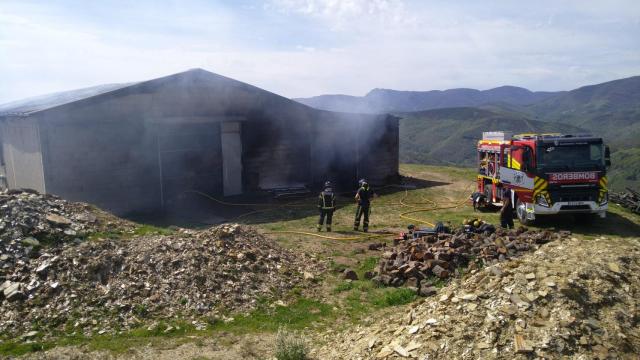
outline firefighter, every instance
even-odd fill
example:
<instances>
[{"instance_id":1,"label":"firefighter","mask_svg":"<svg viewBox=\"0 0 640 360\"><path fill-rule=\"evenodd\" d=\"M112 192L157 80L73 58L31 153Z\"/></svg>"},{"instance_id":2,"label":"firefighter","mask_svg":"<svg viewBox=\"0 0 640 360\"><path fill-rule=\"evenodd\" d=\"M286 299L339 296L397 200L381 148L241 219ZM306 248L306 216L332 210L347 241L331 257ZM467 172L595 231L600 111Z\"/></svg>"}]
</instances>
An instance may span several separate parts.
<instances>
[{"instance_id":1,"label":"firefighter","mask_svg":"<svg viewBox=\"0 0 640 360\"><path fill-rule=\"evenodd\" d=\"M502 195L503 206L500 211L500 217L501 227L503 228L514 229L513 214L513 206L511 200L511 195L509 189L504 189Z\"/></svg>"},{"instance_id":2,"label":"firefighter","mask_svg":"<svg viewBox=\"0 0 640 360\"><path fill-rule=\"evenodd\" d=\"M359 188L356 194L355 199L358 205L357 207L354 224L354 231L358 231L359 229L361 218L364 217L363 222L363 231L368 232L369 223L370 207L371 201L374 195L373 191L365 179L361 179L359 182Z\"/></svg>"},{"instance_id":3,"label":"firefighter","mask_svg":"<svg viewBox=\"0 0 640 360\"><path fill-rule=\"evenodd\" d=\"M331 182L327 181L324 185L324 190L320 194L318 198L318 207L320 214L319 221L317 227L317 231L320 232L324 223L326 217L326 231L331 232L332 219L336 204L336 199L335 194L333 191Z\"/></svg>"}]
</instances>

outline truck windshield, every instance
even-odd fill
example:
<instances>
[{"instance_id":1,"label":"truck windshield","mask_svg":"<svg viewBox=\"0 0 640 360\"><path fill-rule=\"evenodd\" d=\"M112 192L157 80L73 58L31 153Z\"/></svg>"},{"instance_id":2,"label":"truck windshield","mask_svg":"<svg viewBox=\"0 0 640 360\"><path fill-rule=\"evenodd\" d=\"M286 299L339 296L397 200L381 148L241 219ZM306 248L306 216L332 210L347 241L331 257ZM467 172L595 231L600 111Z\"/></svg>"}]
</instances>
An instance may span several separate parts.
<instances>
[{"instance_id":1,"label":"truck windshield","mask_svg":"<svg viewBox=\"0 0 640 360\"><path fill-rule=\"evenodd\" d=\"M539 169L553 168L572 169L598 168L604 166L604 153L602 144L580 144L564 145L544 144L539 147L537 163Z\"/></svg>"}]
</instances>

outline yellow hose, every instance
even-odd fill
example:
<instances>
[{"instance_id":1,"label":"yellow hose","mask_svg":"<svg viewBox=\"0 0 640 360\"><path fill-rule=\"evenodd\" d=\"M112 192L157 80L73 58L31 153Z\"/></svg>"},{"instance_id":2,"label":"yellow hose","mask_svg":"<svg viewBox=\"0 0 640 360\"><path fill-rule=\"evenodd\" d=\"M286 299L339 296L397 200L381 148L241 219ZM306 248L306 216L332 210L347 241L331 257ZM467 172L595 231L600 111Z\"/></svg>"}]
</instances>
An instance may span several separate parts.
<instances>
[{"instance_id":1,"label":"yellow hose","mask_svg":"<svg viewBox=\"0 0 640 360\"><path fill-rule=\"evenodd\" d=\"M240 207L241 206L255 207L262 206L268 206L272 208L277 207L297 207L306 206L306 204L297 204L293 202L284 204L277 204L243 203L232 203L223 201L213 197L205 193L195 190L188 190L183 193L192 193L200 195L213 201L223 205Z\"/></svg>"},{"instance_id":2,"label":"yellow hose","mask_svg":"<svg viewBox=\"0 0 640 360\"><path fill-rule=\"evenodd\" d=\"M422 208L414 205L421 205L425 203L406 203L405 201L409 195L408 189L405 187L405 195L397 204L387 203L378 204L377 206L402 206L415 209L401 214L398 217L417 223L426 224L433 227L436 225L428 221L407 216L407 215L416 213L447 209L457 208L466 202L467 198L460 202L452 205L444 206L440 206L434 201L429 199L423 198L429 204L434 207ZM277 208L294 207L306 207L306 204L296 204L292 203L284 204L262 204L240 203L233 203L222 201L202 192L194 190L189 190L184 193L194 193L200 195L220 204L230 206L247 206L251 207L262 206L270 206L266 209L253 211L241 215L233 219L232 221L258 213L268 212ZM286 230L281 231L273 231L265 232L266 235L277 234L295 234L315 237L332 240L361 240L385 237L393 233L364 235L351 237L337 237L302 231ZM398 185L389 185L393 187Z\"/></svg>"},{"instance_id":3,"label":"yellow hose","mask_svg":"<svg viewBox=\"0 0 640 360\"><path fill-rule=\"evenodd\" d=\"M448 206L436 206L432 208L428 208L418 209L406 212L399 214L400 218L418 223L426 224L430 226L435 227L436 225L428 221L415 218L407 216L407 215L420 212L426 212L438 210L449 209L457 208L469 200L465 197L461 202ZM468 190L471 186L475 184L475 181L466 189Z\"/></svg>"},{"instance_id":4,"label":"yellow hose","mask_svg":"<svg viewBox=\"0 0 640 360\"><path fill-rule=\"evenodd\" d=\"M325 235L315 233L300 231L270 231L263 233L268 235L273 234L294 234L312 236L321 238L325 239L336 240L362 240L375 238L386 237L394 233L375 234L359 236L355 237L336 237Z\"/></svg>"}]
</instances>

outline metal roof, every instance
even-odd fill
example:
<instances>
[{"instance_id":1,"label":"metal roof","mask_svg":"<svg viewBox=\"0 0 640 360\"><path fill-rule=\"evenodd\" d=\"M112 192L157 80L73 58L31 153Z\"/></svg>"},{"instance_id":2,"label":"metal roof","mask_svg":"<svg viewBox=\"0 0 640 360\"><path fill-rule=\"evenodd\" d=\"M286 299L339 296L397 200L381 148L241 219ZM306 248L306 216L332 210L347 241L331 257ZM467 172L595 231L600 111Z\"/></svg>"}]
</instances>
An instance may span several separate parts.
<instances>
[{"instance_id":1,"label":"metal roof","mask_svg":"<svg viewBox=\"0 0 640 360\"><path fill-rule=\"evenodd\" d=\"M61 92L38 96L11 102L0 105L0 116L26 116L36 112L96 96L137 84L135 83L121 83L119 84L106 84L85 88Z\"/></svg>"}]
</instances>

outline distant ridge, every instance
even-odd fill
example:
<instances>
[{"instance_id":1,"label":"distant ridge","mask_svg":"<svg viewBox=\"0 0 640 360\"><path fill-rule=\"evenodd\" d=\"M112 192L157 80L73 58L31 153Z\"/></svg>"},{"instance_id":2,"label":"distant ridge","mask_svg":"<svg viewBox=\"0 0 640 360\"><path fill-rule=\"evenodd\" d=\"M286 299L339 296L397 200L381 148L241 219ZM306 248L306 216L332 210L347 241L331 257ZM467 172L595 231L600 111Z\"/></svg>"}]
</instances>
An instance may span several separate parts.
<instances>
[{"instance_id":1,"label":"distant ridge","mask_svg":"<svg viewBox=\"0 0 640 360\"><path fill-rule=\"evenodd\" d=\"M377 88L372 90L363 97L344 95L324 95L308 98L298 98L294 100L315 108L334 111L371 113L420 111L441 108L469 106L473 107L495 103L505 103L517 105L528 105L552 97L562 92L533 92L523 88L512 86L502 86L493 89L483 90L460 88L445 90L417 91L403 91Z\"/></svg>"}]
</instances>

